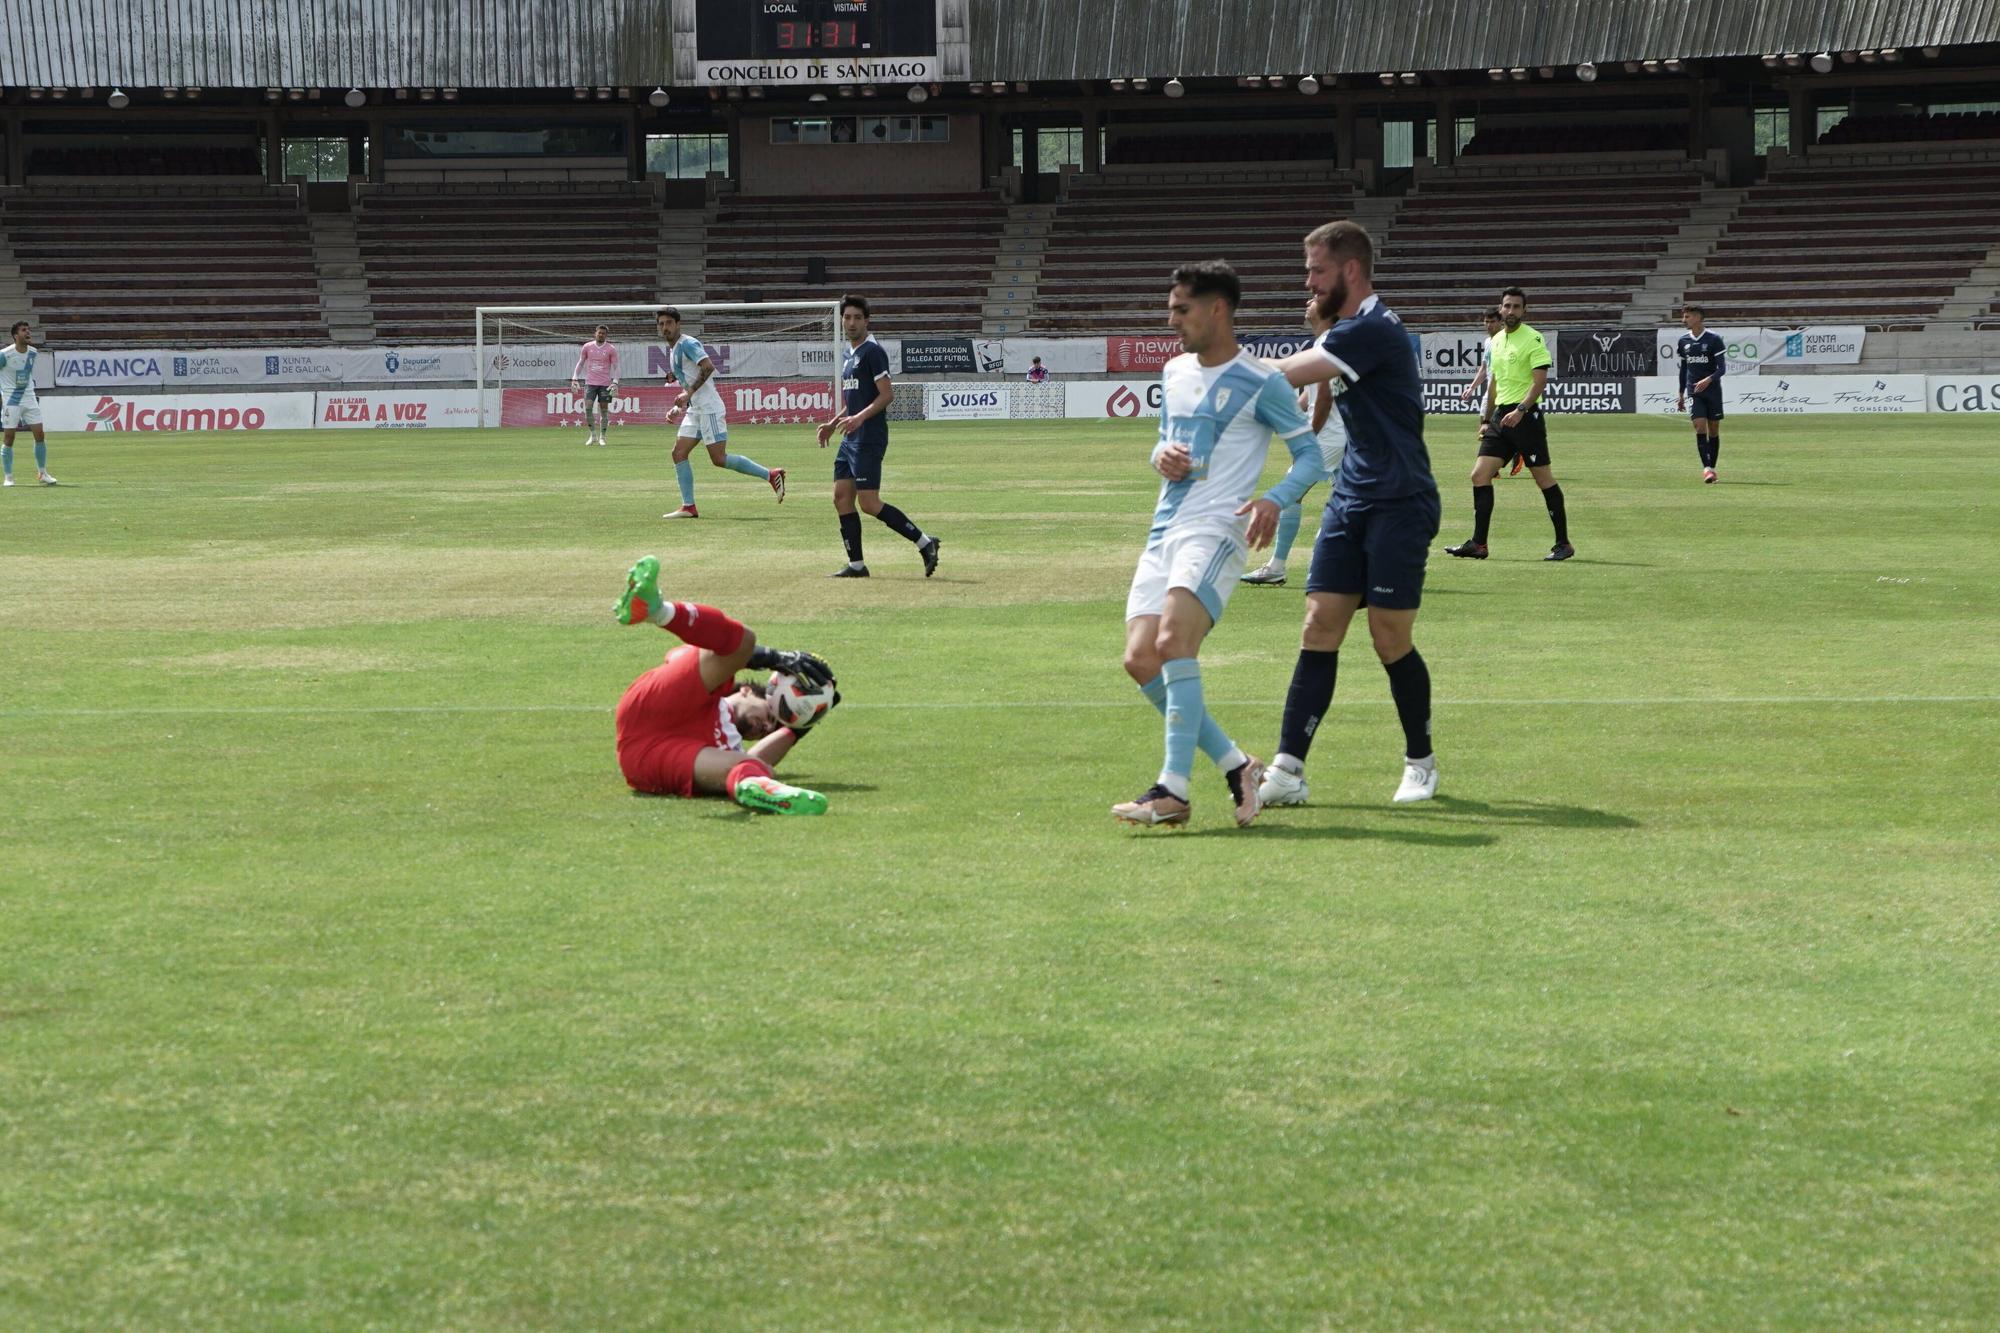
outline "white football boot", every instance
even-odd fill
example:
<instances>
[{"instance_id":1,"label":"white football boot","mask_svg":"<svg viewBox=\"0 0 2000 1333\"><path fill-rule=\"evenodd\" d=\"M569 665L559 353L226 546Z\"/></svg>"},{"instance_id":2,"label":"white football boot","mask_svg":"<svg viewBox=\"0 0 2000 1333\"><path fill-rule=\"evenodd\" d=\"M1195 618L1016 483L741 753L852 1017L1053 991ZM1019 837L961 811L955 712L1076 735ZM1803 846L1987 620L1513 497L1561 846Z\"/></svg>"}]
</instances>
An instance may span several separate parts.
<instances>
[{"instance_id":1,"label":"white football boot","mask_svg":"<svg viewBox=\"0 0 2000 1333\"><path fill-rule=\"evenodd\" d=\"M1404 772L1399 786L1392 799L1394 803L1412 803L1432 799L1436 793L1438 774L1435 754L1419 760L1406 758Z\"/></svg>"},{"instance_id":2,"label":"white football boot","mask_svg":"<svg viewBox=\"0 0 2000 1333\"><path fill-rule=\"evenodd\" d=\"M1275 759L1264 771L1258 790L1259 807L1305 805L1309 795L1308 785L1301 773L1295 773Z\"/></svg>"},{"instance_id":3,"label":"white football boot","mask_svg":"<svg viewBox=\"0 0 2000 1333\"><path fill-rule=\"evenodd\" d=\"M1285 565L1274 560L1270 560L1258 568L1247 572L1240 576L1239 581L1246 584L1269 586L1284 586L1287 577Z\"/></svg>"}]
</instances>

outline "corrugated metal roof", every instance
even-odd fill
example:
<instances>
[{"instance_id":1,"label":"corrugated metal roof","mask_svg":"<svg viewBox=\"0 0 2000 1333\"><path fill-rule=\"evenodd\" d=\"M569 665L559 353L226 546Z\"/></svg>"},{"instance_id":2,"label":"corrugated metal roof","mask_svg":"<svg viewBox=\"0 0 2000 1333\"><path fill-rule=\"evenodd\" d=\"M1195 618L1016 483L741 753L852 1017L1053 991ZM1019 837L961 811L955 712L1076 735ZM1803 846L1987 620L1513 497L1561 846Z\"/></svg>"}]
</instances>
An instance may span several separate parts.
<instances>
[{"instance_id":1,"label":"corrugated metal roof","mask_svg":"<svg viewBox=\"0 0 2000 1333\"><path fill-rule=\"evenodd\" d=\"M660 82L671 69L670 25L666 0L593 0L588 4L527 0L46 0L0 14L0 84L240 87L295 86L441 86L551 88Z\"/></svg>"},{"instance_id":2,"label":"corrugated metal roof","mask_svg":"<svg viewBox=\"0 0 2000 1333\"><path fill-rule=\"evenodd\" d=\"M2000 0L1690 0L1545 0L1531 4L1465 0L1410 0L1402 6L1357 0L1244 0L1228 5L1187 0L970 0L973 78L1040 79L1453 70L1653 59L1736 56L1865 48L1952 45L2000 41Z\"/></svg>"},{"instance_id":3,"label":"corrugated metal roof","mask_svg":"<svg viewBox=\"0 0 2000 1333\"><path fill-rule=\"evenodd\" d=\"M2000 0L1547 0L1530 4L1467 0L1412 0L1400 5L1344 0L960 0L967 8L973 79L1023 80L1482 69L1492 65L1546 65L2000 41ZM0 85L246 86L439 86L546 88L667 83L672 69L672 0L58 0L46 0L0 17Z\"/></svg>"}]
</instances>

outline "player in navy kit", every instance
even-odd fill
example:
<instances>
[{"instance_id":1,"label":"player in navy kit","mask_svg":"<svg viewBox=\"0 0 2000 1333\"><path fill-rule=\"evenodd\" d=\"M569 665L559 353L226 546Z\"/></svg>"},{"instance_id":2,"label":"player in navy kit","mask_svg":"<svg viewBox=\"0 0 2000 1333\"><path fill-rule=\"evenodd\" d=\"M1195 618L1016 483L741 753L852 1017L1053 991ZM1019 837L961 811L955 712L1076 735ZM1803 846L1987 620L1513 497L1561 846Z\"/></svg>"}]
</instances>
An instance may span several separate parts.
<instances>
[{"instance_id":1,"label":"player in navy kit","mask_svg":"<svg viewBox=\"0 0 2000 1333\"><path fill-rule=\"evenodd\" d=\"M1349 438L1320 527L1307 582L1307 610L1301 648L1284 707L1279 750L1260 788L1261 805L1303 804L1308 794L1302 768L1312 739L1333 698L1339 649L1355 612L1365 604L1370 638L1386 672L1405 736L1404 772L1393 801L1401 803L1431 799L1439 777L1430 735L1431 676L1412 639L1430 543L1440 529L1441 505L1422 432L1424 411L1420 373L1409 333L1372 290L1373 244L1366 230L1349 220L1318 227L1304 239L1308 286L1333 324L1318 342L1277 364L1293 386L1330 383Z\"/></svg>"},{"instance_id":2,"label":"player in navy kit","mask_svg":"<svg viewBox=\"0 0 2000 1333\"><path fill-rule=\"evenodd\" d=\"M1683 324L1689 331L1678 340L1676 353L1679 369L1679 389L1675 409L1690 411L1705 485L1716 482L1719 456L1719 426L1724 414L1721 380L1725 372L1725 343L1717 333L1704 331L1705 315L1701 305L1686 305L1683 310Z\"/></svg>"},{"instance_id":3,"label":"player in navy kit","mask_svg":"<svg viewBox=\"0 0 2000 1333\"><path fill-rule=\"evenodd\" d=\"M864 561L860 517L856 510L872 515L917 546L927 579L937 570L940 540L924 532L897 507L883 503L879 494L888 439L887 410L894 397L885 349L869 334L870 310L866 299L851 294L842 299L842 330L850 346L842 364L843 411L818 429L818 443L823 449L837 432L844 438L835 460L833 497L848 563L830 577L851 578L870 576Z\"/></svg>"}]
</instances>

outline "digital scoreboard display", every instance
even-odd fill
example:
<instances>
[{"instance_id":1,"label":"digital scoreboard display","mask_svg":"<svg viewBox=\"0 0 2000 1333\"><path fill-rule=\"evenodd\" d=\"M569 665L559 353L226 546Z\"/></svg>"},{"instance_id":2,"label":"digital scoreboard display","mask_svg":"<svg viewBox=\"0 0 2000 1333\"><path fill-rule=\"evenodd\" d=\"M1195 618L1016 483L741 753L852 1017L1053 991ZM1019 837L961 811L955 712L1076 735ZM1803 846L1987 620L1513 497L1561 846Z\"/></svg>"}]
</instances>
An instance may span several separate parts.
<instances>
[{"instance_id":1,"label":"digital scoreboard display","mask_svg":"<svg viewBox=\"0 0 2000 1333\"><path fill-rule=\"evenodd\" d=\"M712 84L776 84L928 81L935 78L938 48L938 0L696 0L695 52L699 69L697 82Z\"/></svg>"}]
</instances>

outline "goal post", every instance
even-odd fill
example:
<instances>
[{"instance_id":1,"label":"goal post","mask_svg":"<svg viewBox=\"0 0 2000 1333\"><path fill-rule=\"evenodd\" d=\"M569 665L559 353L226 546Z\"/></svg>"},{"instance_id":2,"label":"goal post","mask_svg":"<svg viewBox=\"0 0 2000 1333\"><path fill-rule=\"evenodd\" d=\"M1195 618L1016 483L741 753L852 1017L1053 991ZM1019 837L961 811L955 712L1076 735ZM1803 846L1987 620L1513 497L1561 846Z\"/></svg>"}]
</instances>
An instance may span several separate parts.
<instances>
[{"instance_id":1,"label":"goal post","mask_svg":"<svg viewBox=\"0 0 2000 1333\"><path fill-rule=\"evenodd\" d=\"M681 312L681 333L699 338L707 347L728 349L716 362L718 389L731 378L827 381L836 412L841 402L840 369L846 352L837 300L787 302L614 304L610 305L482 306L475 308L475 374L479 426L504 424L507 388L567 386L581 344L593 338L597 324L608 326L607 340L620 346L620 389L667 378L656 322L657 312L671 307ZM829 361L822 376L820 357Z\"/></svg>"}]
</instances>

